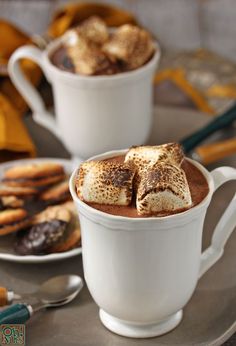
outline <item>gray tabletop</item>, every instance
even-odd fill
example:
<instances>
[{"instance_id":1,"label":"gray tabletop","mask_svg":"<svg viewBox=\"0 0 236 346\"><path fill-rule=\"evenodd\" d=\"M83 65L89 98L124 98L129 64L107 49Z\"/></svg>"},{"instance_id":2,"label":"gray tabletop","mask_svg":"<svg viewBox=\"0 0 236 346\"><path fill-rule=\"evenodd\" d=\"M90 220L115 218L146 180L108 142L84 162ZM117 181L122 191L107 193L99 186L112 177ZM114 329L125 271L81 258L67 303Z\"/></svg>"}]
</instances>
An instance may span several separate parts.
<instances>
[{"instance_id":1,"label":"gray tabletop","mask_svg":"<svg viewBox=\"0 0 236 346\"><path fill-rule=\"evenodd\" d=\"M53 309L41 312L34 316L26 326L27 345L36 346L78 345L82 346L95 345L125 346L140 345L179 345L183 346L198 345L220 345L233 334L236 329L236 284L235 259L234 255L236 242L236 237L232 235L230 241L225 250L224 258L210 271L201 279L193 296L183 312L185 316L182 323L173 332L161 337L141 340L124 338L107 331L102 325L98 316L98 309L85 286L80 295L70 304L59 309ZM30 292L37 288L38 284L51 276L66 273L75 273L83 277L82 260L81 255L74 258L59 262L44 264L21 264L2 261L0 268L1 284L10 287L18 292ZM195 111L158 108L155 112L153 129L149 143L154 144L176 140L198 128L211 119ZM39 156L48 157L70 157L65 149L49 132L33 123L31 117L27 117L25 121L37 147ZM217 192L208 212L206 220L203 241L203 249L209 244L212 231L219 217L236 190L236 182L229 182ZM236 156L234 155L208 167L211 171L215 166L226 165L236 166ZM210 140L214 140L227 136L236 136L236 128L230 128L225 132L216 135ZM234 335L225 345L230 346L236 345L236 338ZM221 280L222 272L226 276Z\"/></svg>"}]
</instances>

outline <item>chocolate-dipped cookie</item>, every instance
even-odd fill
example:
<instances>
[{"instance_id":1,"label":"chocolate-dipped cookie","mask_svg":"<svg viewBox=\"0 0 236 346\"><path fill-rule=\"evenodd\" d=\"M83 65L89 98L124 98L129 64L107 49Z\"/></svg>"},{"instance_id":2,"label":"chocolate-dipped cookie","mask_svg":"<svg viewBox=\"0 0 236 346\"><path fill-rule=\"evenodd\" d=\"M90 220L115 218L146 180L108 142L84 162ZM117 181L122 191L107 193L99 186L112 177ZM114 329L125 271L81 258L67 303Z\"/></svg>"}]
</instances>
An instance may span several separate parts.
<instances>
[{"instance_id":1,"label":"chocolate-dipped cookie","mask_svg":"<svg viewBox=\"0 0 236 346\"><path fill-rule=\"evenodd\" d=\"M78 217L74 203L71 201L63 204L63 206L71 212L72 218L67 231L62 239L56 244L50 248L48 250L49 253L62 252L68 251L74 248L79 246L81 242L81 236L80 225Z\"/></svg>"},{"instance_id":2,"label":"chocolate-dipped cookie","mask_svg":"<svg viewBox=\"0 0 236 346\"><path fill-rule=\"evenodd\" d=\"M33 225L26 231L20 234L15 244L15 250L18 254L23 255L38 255L47 252L47 249L58 243L62 239L66 232L70 221L71 221L71 215L70 211L62 206L52 206L54 207L49 207L42 212L36 215L33 219Z\"/></svg>"}]
</instances>

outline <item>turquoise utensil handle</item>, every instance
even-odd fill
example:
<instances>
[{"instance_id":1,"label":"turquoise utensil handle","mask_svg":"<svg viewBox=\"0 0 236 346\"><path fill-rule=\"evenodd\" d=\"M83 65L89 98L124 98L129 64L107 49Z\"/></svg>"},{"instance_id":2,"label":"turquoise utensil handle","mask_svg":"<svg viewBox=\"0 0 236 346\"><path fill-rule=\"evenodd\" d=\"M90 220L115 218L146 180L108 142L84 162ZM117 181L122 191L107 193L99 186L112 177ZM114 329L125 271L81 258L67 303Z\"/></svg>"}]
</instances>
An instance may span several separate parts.
<instances>
[{"instance_id":1,"label":"turquoise utensil handle","mask_svg":"<svg viewBox=\"0 0 236 346\"><path fill-rule=\"evenodd\" d=\"M29 319L31 315L27 305L23 304L16 304L0 312L0 325L3 324L23 324Z\"/></svg>"},{"instance_id":2,"label":"turquoise utensil handle","mask_svg":"<svg viewBox=\"0 0 236 346\"><path fill-rule=\"evenodd\" d=\"M236 120L236 105L232 107L226 112L220 116L219 116L204 127L185 138L180 141L180 143L184 149L185 153L187 153L196 147L196 146L210 135L219 130L224 128L228 126L234 121Z\"/></svg>"}]
</instances>

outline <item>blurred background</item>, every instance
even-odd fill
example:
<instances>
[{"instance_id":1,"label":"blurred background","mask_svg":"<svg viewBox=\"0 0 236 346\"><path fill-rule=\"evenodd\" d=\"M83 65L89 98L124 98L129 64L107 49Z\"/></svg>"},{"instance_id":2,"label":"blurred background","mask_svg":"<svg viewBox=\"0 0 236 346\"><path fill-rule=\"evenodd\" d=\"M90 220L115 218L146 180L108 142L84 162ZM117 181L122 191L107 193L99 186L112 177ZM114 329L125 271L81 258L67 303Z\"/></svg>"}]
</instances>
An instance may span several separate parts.
<instances>
[{"instance_id":1,"label":"blurred background","mask_svg":"<svg viewBox=\"0 0 236 346\"><path fill-rule=\"evenodd\" d=\"M138 19L138 21L154 33L159 39L163 48L172 49L195 49L199 47L204 47L231 59L236 61L236 46L235 42L236 32L235 20L236 16L236 8L234 0L150 0L115 0L99 1L93 0L93 3L104 3L119 6L133 13ZM70 1L60 0L0 0L0 16L10 20L15 23L27 33L36 33L41 34L45 32L55 10Z\"/></svg>"}]
</instances>

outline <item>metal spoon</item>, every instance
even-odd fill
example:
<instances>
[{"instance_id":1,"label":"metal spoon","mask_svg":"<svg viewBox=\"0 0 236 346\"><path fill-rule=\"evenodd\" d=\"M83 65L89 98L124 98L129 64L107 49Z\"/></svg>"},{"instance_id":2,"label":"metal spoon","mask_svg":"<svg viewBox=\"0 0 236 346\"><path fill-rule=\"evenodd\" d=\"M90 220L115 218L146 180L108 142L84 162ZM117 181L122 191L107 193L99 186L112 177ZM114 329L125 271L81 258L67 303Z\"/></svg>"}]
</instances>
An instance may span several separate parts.
<instances>
[{"instance_id":1,"label":"metal spoon","mask_svg":"<svg viewBox=\"0 0 236 346\"><path fill-rule=\"evenodd\" d=\"M21 301L27 302L32 299L42 295L42 291L43 292L47 291L49 286L52 287L59 287L63 284L62 283L63 280L65 285L66 281L70 287L74 287L71 285L76 285L78 276L74 275L66 275L64 276L60 276L54 277L46 281L40 286L38 290L32 293L20 294L18 294L4 287L0 287L0 307L3 306L12 304L14 302L23 302Z\"/></svg>"},{"instance_id":2,"label":"metal spoon","mask_svg":"<svg viewBox=\"0 0 236 346\"><path fill-rule=\"evenodd\" d=\"M20 323L20 324L24 323L29 320L33 313L47 307L55 307L63 305L68 303L74 299L83 287L83 283L82 279L78 276L74 275L63 275L50 279L41 285L38 291L33 294L28 294L18 298L20 300L25 299L26 303L22 304L16 304L6 309L0 313L0 325L3 324Z\"/></svg>"}]
</instances>

